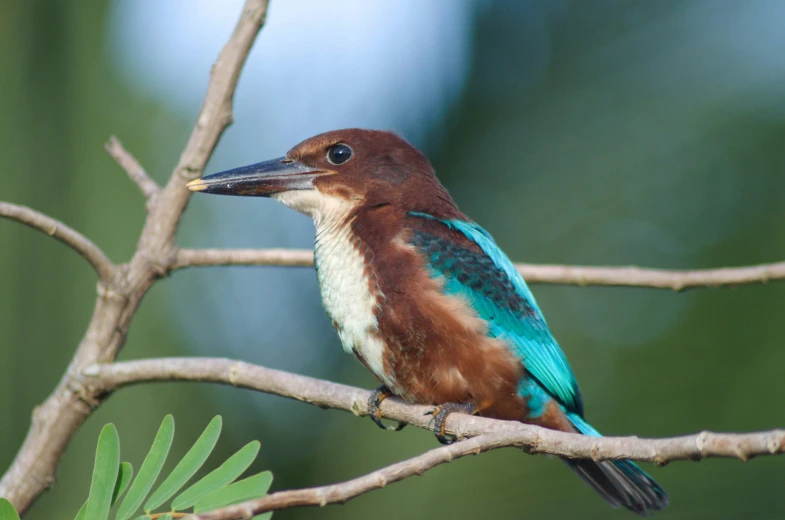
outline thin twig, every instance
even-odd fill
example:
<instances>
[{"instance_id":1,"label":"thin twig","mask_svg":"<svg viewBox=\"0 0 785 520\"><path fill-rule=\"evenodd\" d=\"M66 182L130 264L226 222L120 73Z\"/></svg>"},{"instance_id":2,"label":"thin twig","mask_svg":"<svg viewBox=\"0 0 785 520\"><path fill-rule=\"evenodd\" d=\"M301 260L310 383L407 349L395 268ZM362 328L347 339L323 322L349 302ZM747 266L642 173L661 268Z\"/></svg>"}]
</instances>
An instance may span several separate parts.
<instances>
[{"instance_id":1,"label":"thin twig","mask_svg":"<svg viewBox=\"0 0 785 520\"><path fill-rule=\"evenodd\" d=\"M704 432L686 436L658 439L631 437L593 437L556 431L512 421L503 421L461 414L451 414L446 421L446 431L461 438L492 434L503 434L505 445L524 447L529 453L546 453L564 457L600 460L613 459L628 459L651 462L661 465L675 460L698 460L709 457L735 458L745 460L761 455L785 453L785 430L736 434ZM157 381L191 381L220 383L296 399L323 408L339 409L366 416L370 391L224 358L159 358L89 366L83 374L87 386L107 392L132 384ZM424 414L433 407L407 404L397 399L387 399L382 402L381 411L384 417L429 429L431 417Z\"/></svg>"},{"instance_id":2,"label":"thin twig","mask_svg":"<svg viewBox=\"0 0 785 520\"><path fill-rule=\"evenodd\" d=\"M138 187L142 193L145 199L149 200L156 196L160 189L158 185L147 173L135 157L123 147L122 143L113 135L105 145L105 149L113 158L122 169L126 172L128 176Z\"/></svg>"},{"instance_id":3,"label":"thin twig","mask_svg":"<svg viewBox=\"0 0 785 520\"><path fill-rule=\"evenodd\" d=\"M702 287L725 287L749 284L760 284L778 280L785 280L785 262L739 267L691 270L671 270L647 268L632 266L608 267L591 267L585 266L516 264L517 268L527 281L533 283L551 283L562 284L612 286L642 287L666 289L677 291Z\"/></svg>"},{"instance_id":4,"label":"thin twig","mask_svg":"<svg viewBox=\"0 0 785 520\"><path fill-rule=\"evenodd\" d=\"M32 228L40 231L52 237L71 248L89 262L101 280L109 280L115 271L115 267L102 250L86 237L59 221L28 207L0 201L0 216L22 223Z\"/></svg>"},{"instance_id":5,"label":"thin twig","mask_svg":"<svg viewBox=\"0 0 785 520\"><path fill-rule=\"evenodd\" d=\"M741 267L694 270L669 270L645 268L632 266L600 267L516 263L517 269L529 283L545 283L556 284L642 287L668 289L679 291L689 288L731 286L746 284L756 284L785 279L785 262ZM291 266L313 266L313 254L311 250L291 249L183 249L178 252L173 269L178 269L197 266L264 265Z\"/></svg>"},{"instance_id":6,"label":"thin twig","mask_svg":"<svg viewBox=\"0 0 785 520\"><path fill-rule=\"evenodd\" d=\"M502 433L483 434L454 444L433 449L415 457L388 466L351 480L326 486L276 492L260 498L197 515L188 516L185 520L225 520L244 519L269 511L301 507L323 507L329 504L342 504L355 497L414 476L418 476L435 467L466 456L506 447L519 447L529 452L551 453L565 455L557 450L542 449L541 442L547 443L547 439L533 442L530 432ZM705 432L696 436L666 439L608 438L595 439L597 447L582 450L580 458L592 458L596 460L615 458L624 450L624 445L636 445L645 450L647 445L651 446L652 453L657 453L659 444L665 454L670 446L681 453L678 458L698 459L715 454L711 451L724 442L738 448L748 444L768 444L780 454L785 448L785 430L769 432L739 435L722 435ZM595 444L590 437L551 431L535 427L528 427L535 430L534 435L548 436L552 433L557 433L557 437L573 438L585 445ZM612 456L606 456L601 447L612 443L621 445ZM725 456L726 449L720 449L721 456ZM638 457L638 460L649 460L649 457Z\"/></svg>"},{"instance_id":7,"label":"thin twig","mask_svg":"<svg viewBox=\"0 0 785 520\"><path fill-rule=\"evenodd\" d=\"M313 251L300 249L238 249L232 250L210 249L192 249L182 248L177 252L173 270L187 267L204 266L226 266L230 265L249 266L277 266L308 267L313 266Z\"/></svg>"},{"instance_id":8,"label":"thin twig","mask_svg":"<svg viewBox=\"0 0 785 520\"><path fill-rule=\"evenodd\" d=\"M418 456L380 469L360 477L336 484L311 488L276 492L259 499L249 501L206 513L189 516L184 520L229 520L241 518L250 518L254 515L269 511L298 507L313 506L323 507L329 504L342 504L355 497L400 481L415 475L420 475L437 466L459 458L507 446L504 434L489 434L476 437L457 443L432 449Z\"/></svg>"},{"instance_id":9,"label":"thin twig","mask_svg":"<svg viewBox=\"0 0 785 520\"><path fill-rule=\"evenodd\" d=\"M35 409L31 425L23 444L9 468L0 480L0 495L8 499L21 514L54 480L54 474L60 459L72 436L105 396L91 391L79 383L80 373L91 364L113 361L125 341L130 324L144 295L154 282L167 274L174 260L174 236L190 195L185 185L188 180L200 175L220 137L232 120L232 101L240 72L266 16L268 0L247 0L232 34L222 49L212 69L205 99L188 142L168 183L148 204L148 214L133 258L117 272L123 275L102 284L89 325L66 372L47 400ZM107 268L93 257L93 265L99 264L103 272Z\"/></svg>"}]
</instances>

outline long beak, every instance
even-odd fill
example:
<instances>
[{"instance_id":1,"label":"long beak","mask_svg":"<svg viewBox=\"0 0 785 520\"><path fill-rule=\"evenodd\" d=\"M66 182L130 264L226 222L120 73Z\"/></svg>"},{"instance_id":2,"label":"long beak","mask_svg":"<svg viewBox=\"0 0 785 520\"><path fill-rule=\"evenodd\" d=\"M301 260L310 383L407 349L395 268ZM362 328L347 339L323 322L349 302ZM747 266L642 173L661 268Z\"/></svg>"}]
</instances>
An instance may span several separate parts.
<instances>
[{"instance_id":1,"label":"long beak","mask_svg":"<svg viewBox=\"0 0 785 520\"><path fill-rule=\"evenodd\" d=\"M300 162L291 160L283 157L213 174L192 181L186 185L191 191L218 194L246 196L268 196L285 191L314 189L313 180L318 176L329 172L308 166Z\"/></svg>"}]
</instances>

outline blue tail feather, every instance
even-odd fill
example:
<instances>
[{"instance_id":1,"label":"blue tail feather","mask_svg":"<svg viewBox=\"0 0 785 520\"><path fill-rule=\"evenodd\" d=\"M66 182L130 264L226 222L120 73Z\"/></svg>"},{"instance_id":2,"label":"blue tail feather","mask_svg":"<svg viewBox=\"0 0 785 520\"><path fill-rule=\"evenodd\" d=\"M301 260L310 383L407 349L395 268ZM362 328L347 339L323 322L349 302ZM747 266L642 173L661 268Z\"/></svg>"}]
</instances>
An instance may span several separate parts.
<instances>
[{"instance_id":1,"label":"blue tail feather","mask_svg":"<svg viewBox=\"0 0 785 520\"><path fill-rule=\"evenodd\" d=\"M668 505L668 495L654 480L635 463L627 460L602 461L598 462L590 460L565 460L572 470L582 478L598 492L608 503L614 507L622 506L638 514L644 516L662 509ZM576 413L566 413L569 419L579 433L591 436L601 436L601 434Z\"/></svg>"}]
</instances>

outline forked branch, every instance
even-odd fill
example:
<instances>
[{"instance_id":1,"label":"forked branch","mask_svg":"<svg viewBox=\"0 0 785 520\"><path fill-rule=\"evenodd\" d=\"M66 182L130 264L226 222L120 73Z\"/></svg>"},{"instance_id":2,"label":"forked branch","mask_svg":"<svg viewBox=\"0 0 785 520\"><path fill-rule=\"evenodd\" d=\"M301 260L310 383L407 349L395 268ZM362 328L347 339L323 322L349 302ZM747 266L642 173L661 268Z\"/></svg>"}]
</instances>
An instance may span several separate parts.
<instances>
[{"instance_id":1,"label":"forked branch","mask_svg":"<svg viewBox=\"0 0 785 520\"><path fill-rule=\"evenodd\" d=\"M113 363L141 300L152 284L171 270L194 266L221 265L271 265L312 266L313 253L302 250L243 250L177 249L173 239L190 194L184 185L202 172L222 133L231 122L233 97L240 72L266 15L267 0L246 0L241 16L212 69L205 100L186 147L166 185L160 188L114 137L106 147L147 198L148 215L132 260L116 267L94 243L61 222L23 206L0 202L0 215L47 233L75 250L91 264L102 282L91 321L63 378L43 404L37 407L23 445L0 482L0 493L22 513L52 481L60 458L73 435L108 393L123 386L150 381L181 380L222 383L285 396L325 407L365 414L368 391L226 359L160 359ZM215 520L288 507L342 502L362 493L411 476L458 457L504 446L519 446L532 453L549 453L565 457L603 459L626 458L663 464L673 460L729 457L742 459L785 452L785 432L781 430L743 434L716 434L708 432L670 439L596 438L551 431L518 423L454 414L447 419L447 432L469 440L429 451L422 455L341 484L311 489L274 493L261 500L201 516ZM518 264L518 269L530 282L651 287L681 290L686 288L748 284L785 279L785 262L748 267L691 271L672 271L625 267L584 267ZM382 414L390 419L428 428L427 407L409 405L390 398L382 404Z\"/></svg>"},{"instance_id":2,"label":"forked branch","mask_svg":"<svg viewBox=\"0 0 785 520\"><path fill-rule=\"evenodd\" d=\"M245 519L264 512L299 507L323 507L330 504L342 504L355 497L400 481L415 475L420 475L437 466L468 455L473 455L490 450L507 446L505 434L487 434L450 445L444 446L430 450L418 456L377 470L363 476L340 483L310 488L275 492L259 499L249 501L203 514L189 516L184 520L220 520Z\"/></svg>"},{"instance_id":3,"label":"forked branch","mask_svg":"<svg viewBox=\"0 0 785 520\"><path fill-rule=\"evenodd\" d=\"M466 440L451 445L434 449L421 455L342 483L306 489L276 492L265 497L190 518L202 520L225 520L250 517L263 512L294 507L317 506L343 502L365 493L425 472L434 467L464 456L505 447L519 447L530 453L545 453L562 457L599 460L630 459L663 465L676 460L699 460L710 457L736 458L745 461L756 456L785 453L785 429L738 434L705 432L678 437L656 439L632 437L593 437L550 430L517 422L502 421L454 413L447 418L446 431ZM94 365L84 371L84 383L95 390L110 392L127 385L157 381L192 381L221 383L283 396L310 403L322 408L331 408L349 411L357 415L366 415L370 391L223 358L164 358ZM424 415L431 407L406 404L396 399L386 399L380 407L385 418L427 428L431 417Z\"/></svg>"},{"instance_id":4,"label":"forked branch","mask_svg":"<svg viewBox=\"0 0 785 520\"><path fill-rule=\"evenodd\" d=\"M63 377L47 399L36 408L24 443L0 481L0 496L5 497L21 512L53 481L57 465L72 436L104 397L79 387L75 380L85 367L96 363L113 361L125 341L129 326L143 297L151 285L171 269L175 251L174 238L179 221L191 194L184 185L202 171L223 132L232 120L232 102L240 72L266 16L268 0L246 0L233 32L221 51L211 73L204 102L187 144L169 181L154 197L148 198L148 214L132 259L120 269L114 269L104 254L87 239L56 221L23 207L5 204L0 207L2 214L51 234L82 254L98 272L104 282L101 286L90 323ZM136 166L125 164L135 173L129 173L146 195L153 191L149 182L144 180ZM128 163L128 154L122 156L123 163ZM110 146L110 151L119 152L119 148Z\"/></svg>"},{"instance_id":5,"label":"forked branch","mask_svg":"<svg viewBox=\"0 0 785 520\"><path fill-rule=\"evenodd\" d=\"M504 445L524 447L529 453L546 453L569 458L606 459L630 459L662 465L674 460L698 460L709 457L720 457L747 460L756 456L785 453L785 430L735 434L705 432L673 438L649 439L634 437L593 437L550 430L513 421L503 421L461 414L451 414L446 421L446 431L461 438L493 434L505 434L505 441L495 441ZM325 408L344 410L359 415L367 415L367 404L370 392L362 389L224 358L160 358L95 365L87 368L83 373L86 385L97 391L109 392L128 385L146 382L175 381L192 381L220 383L287 397ZM397 399L385 399L380 406L383 416L392 420L405 422L423 428L429 428L431 417L425 414L433 407L407 404Z\"/></svg>"},{"instance_id":6,"label":"forked branch","mask_svg":"<svg viewBox=\"0 0 785 520\"><path fill-rule=\"evenodd\" d=\"M530 452L534 451L529 434L487 433L451 445L439 447L407 460L390 465L357 478L335 484L303 489L275 492L264 497L198 515L186 516L186 520L222 520L245 519L264 512L298 507L323 507L330 504L342 504L355 497L400 481L413 476L418 476L435 467L466 456L506 447L518 447ZM629 442L635 442L642 445L655 442L675 444L683 439L687 443L707 441L714 444L708 438L713 436L717 439L730 436L705 432L696 436L668 439L630 439ZM768 437L774 442L778 442L781 454L785 437L785 430L751 434L741 434L736 437ZM597 460L618 457L588 456L584 454L583 458L593 458ZM698 446L698 451L710 457L705 446ZM604 441L625 441L627 438L603 438ZM560 434L566 436L587 439L591 439L575 434ZM552 432L538 427L530 427L545 433ZM545 453L551 453L548 449L536 450ZM698 456L685 458L702 458Z\"/></svg>"}]
</instances>

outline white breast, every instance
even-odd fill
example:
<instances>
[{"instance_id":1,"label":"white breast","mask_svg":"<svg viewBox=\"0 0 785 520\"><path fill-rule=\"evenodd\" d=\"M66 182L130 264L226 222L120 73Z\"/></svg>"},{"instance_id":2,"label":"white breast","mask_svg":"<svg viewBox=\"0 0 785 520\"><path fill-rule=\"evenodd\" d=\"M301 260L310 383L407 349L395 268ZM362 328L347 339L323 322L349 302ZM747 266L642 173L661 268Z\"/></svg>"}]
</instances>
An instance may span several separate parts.
<instances>
[{"instance_id":1,"label":"white breast","mask_svg":"<svg viewBox=\"0 0 785 520\"><path fill-rule=\"evenodd\" d=\"M378 335L378 325L375 313L379 300L385 296L378 290L371 291L371 281L367 278L365 260L350 237L351 229L346 220L357 201L323 194L316 190L293 190L272 196L287 206L302 212L312 217L316 226L315 259L319 284L324 308L335 325L345 351L360 356L370 370L390 389L395 390L395 386L384 370L384 346Z\"/></svg>"},{"instance_id":2,"label":"white breast","mask_svg":"<svg viewBox=\"0 0 785 520\"><path fill-rule=\"evenodd\" d=\"M334 322L344 349L361 357L373 373L390 388L392 383L385 372L383 358L384 346L378 336L378 324L375 313L379 300L384 297L374 285L372 290L371 281L366 274L366 265L362 255L351 239L349 224L319 226L317 223L317 236L315 244L315 257L317 273L323 304L328 315Z\"/></svg>"}]
</instances>

